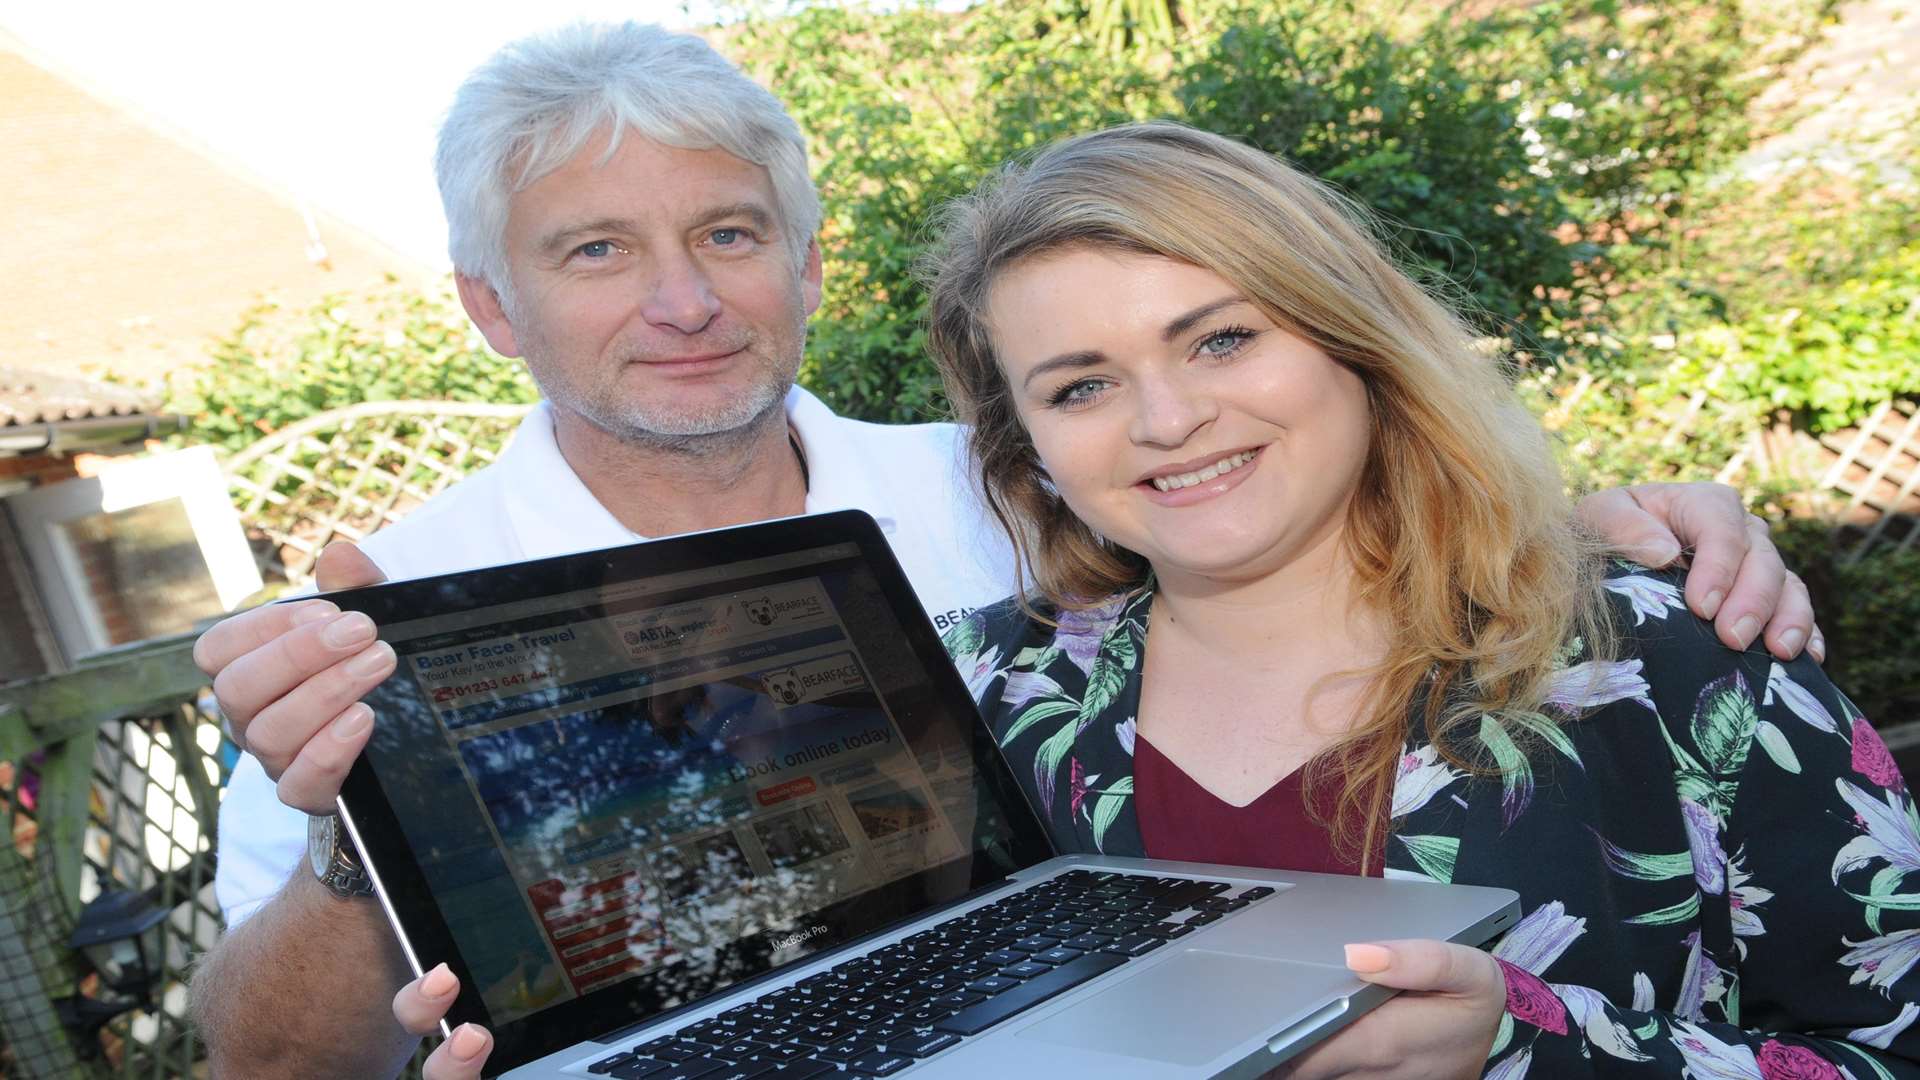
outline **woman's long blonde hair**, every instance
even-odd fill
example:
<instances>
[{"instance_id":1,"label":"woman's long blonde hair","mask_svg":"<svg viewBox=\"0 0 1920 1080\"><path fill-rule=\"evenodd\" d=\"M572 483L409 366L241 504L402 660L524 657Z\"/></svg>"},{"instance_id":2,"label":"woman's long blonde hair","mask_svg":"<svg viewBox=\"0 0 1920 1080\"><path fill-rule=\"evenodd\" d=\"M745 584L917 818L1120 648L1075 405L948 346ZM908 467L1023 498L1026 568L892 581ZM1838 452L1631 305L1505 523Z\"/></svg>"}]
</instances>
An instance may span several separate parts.
<instances>
[{"instance_id":1,"label":"woman's long blonde hair","mask_svg":"<svg viewBox=\"0 0 1920 1080\"><path fill-rule=\"evenodd\" d=\"M987 503L1013 541L1021 567L1018 587L1057 607L1078 607L1145 584L1146 560L1101 540L1059 499L1019 418L991 342L987 300L996 278L1022 261L1076 247L1162 256L1208 269L1234 286L1278 325L1316 345L1366 384L1371 422L1369 452L1346 523L1345 540L1362 602L1392 617L1389 653L1373 670L1362 721L1316 764L1309 778L1339 783L1337 822L1367 821L1364 837L1337 830L1336 843L1377 851L1409 725L1417 721L1450 763L1479 771L1490 765L1470 740L1488 715L1497 723L1537 712L1563 646L1576 634L1604 652L1595 545L1578 530L1548 438L1514 393L1503 363L1476 349L1466 325L1397 268L1363 223L1366 216L1328 186L1266 153L1183 125L1154 121L1066 139L1003 171L947 210L926 269L931 286L929 347L969 437ZM1504 723L1517 735L1532 723Z\"/></svg>"}]
</instances>

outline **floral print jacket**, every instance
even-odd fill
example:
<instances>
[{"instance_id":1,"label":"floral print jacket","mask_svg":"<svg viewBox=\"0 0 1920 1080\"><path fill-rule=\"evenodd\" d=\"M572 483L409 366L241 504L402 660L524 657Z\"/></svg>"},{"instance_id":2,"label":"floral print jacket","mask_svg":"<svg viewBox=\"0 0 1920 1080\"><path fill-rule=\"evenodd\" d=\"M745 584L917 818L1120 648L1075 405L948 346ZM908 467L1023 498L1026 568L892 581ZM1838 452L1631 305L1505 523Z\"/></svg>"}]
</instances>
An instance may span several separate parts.
<instances>
[{"instance_id":1,"label":"floral print jacket","mask_svg":"<svg viewBox=\"0 0 1920 1080\"><path fill-rule=\"evenodd\" d=\"M1731 652L1684 607L1676 577L1620 564L1606 580L1622 632L1617 660L1594 662L1571 649L1546 709L1563 722L1482 726L1478 735L1500 775L1474 777L1448 766L1418 735L1408 743L1393 795L1387 876L1503 886L1520 892L1524 919L1491 948L1506 974L1510 996L1486 1077L1678 1076L1759 1080L1920 1077L1920 975L1920 816L1881 738L1811 661L1781 665L1760 651ZM1009 600L977 612L947 635L947 644L1012 767L1061 850L1144 855L1133 805L1132 751L1151 589L1085 611L1060 613L1058 629L1028 618Z\"/></svg>"}]
</instances>

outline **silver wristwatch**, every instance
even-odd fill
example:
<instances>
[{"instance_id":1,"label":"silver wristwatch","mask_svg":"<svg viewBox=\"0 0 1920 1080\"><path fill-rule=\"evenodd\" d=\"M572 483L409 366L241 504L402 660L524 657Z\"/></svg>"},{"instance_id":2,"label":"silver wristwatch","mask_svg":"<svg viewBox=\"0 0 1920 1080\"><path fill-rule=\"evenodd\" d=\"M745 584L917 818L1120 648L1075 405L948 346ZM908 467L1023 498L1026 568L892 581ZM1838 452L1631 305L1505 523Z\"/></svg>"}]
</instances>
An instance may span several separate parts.
<instances>
[{"instance_id":1,"label":"silver wristwatch","mask_svg":"<svg viewBox=\"0 0 1920 1080\"><path fill-rule=\"evenodd\" d=\"M373 895L372 883L350 838L342 829L337 815L309 816L308 840L310 865L321 884L337 897L348 898Z\"/></svg>"}]
</instances>

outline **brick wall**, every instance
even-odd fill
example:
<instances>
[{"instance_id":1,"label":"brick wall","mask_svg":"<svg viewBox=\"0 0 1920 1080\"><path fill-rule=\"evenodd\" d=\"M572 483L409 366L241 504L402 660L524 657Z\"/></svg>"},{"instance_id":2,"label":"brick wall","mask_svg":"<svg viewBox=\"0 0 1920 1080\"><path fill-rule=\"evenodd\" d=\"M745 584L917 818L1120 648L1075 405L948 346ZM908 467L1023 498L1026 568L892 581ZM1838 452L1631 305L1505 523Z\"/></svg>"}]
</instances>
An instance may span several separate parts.
<instances>
[{"instance_id":1,"label":"brick wall","mask_svg":"<svg viewBox=\"0 0 1920 1080\"><path fill-rule=\"evenodd\" d=\"M34 486L53 483L72 478L78 475L75 459L69 456L36 454L0 458L0 488L16 487L22 481Z\"/></svg>"}]
</instances>

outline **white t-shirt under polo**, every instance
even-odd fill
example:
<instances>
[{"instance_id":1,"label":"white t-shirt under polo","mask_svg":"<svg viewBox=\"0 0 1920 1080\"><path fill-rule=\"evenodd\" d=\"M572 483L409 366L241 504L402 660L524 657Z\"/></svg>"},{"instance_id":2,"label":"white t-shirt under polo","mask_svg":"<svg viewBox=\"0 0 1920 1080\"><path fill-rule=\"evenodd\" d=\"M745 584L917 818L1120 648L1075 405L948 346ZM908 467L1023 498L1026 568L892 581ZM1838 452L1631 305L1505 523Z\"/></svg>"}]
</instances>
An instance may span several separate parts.
<instances>
[{"instance_id":1,"label":"white t-shirt under polo","mask_svg":"<svg viewBox=\"0 0 1920 1080\"><path fill-rule=\"evenodd\" d=\"M959 428L949 424L875 425L839 417L812 395L795 387L785 400L786 413L805 454L809 474L808 513L858 508L875 517L924 607L942 632L965 613L1011 592L1012 560L1004 535L983 508L968 478ZM359 545L395 581L627 544L644 539L625 527L592 495L558 451L549 407L544 402L527 416L501 457ZM294 870L306 871L306 815L283 805L256 758L241 756L221 805L216 893L229 927L243 921L280 890Z\"/></svg>"}]
</instances>

